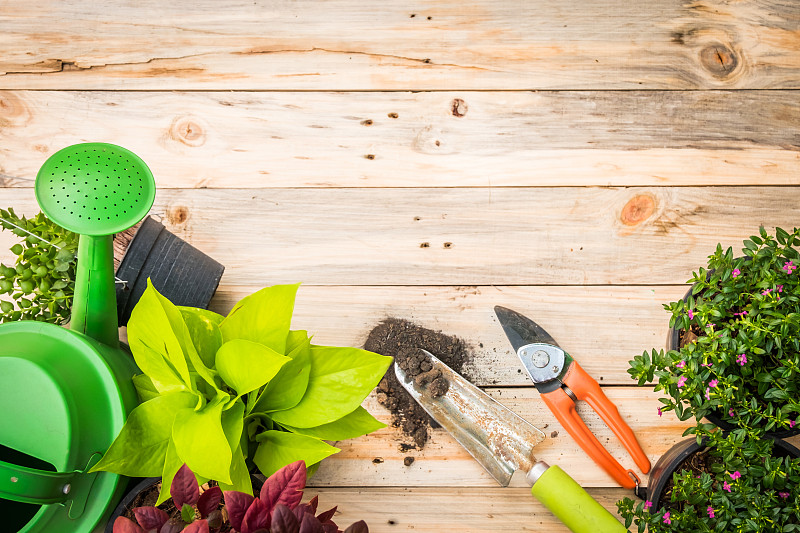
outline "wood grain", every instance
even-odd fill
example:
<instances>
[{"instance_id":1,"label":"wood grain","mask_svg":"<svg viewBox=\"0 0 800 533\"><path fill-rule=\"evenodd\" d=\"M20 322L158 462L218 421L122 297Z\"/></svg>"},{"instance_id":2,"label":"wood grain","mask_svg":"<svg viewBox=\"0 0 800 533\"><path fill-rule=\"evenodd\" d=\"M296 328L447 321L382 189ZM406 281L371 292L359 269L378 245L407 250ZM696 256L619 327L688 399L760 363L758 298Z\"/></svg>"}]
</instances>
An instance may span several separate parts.
<instances>
[{"instance_id":1,"label":"wood grain","mask_svg":"<svg viewBox=\"0 0 800 533\"><path fill-rule=\"evenodd\" d=\"M740 250L742 239L756 232L759 225L791 228L797 221L793 208L800 203L800 187L720 187L644 188L277 189L263 190L158 190L154 212L161 215L169 229L226 265L223 285L262 285L301 281L315 285L670 285L685 283L693 269L702 264L718 243ZM3 189L3 199L23 213L37 211L31 189Z\"/></svg>"},{"instance_id":2,"label":"wood grain","mask_svg":"<svg viewBox=\"0 0 800 533\"><path fill-rule=\"evenodd\" d=\"M311 488L306 491L305 499L318 495L320 510L339 505L334 520L341 528L359 520L365 520L373 533L393 533L399 531L469 532L474 533L531 531L538 532L568 533L568 529L549 513L545 507L532 497L528 488L460 488L372 487L368 488ZM616 514L616 502L627 496L631 497L630 492L623 489L599 489L589 488L588 493L612 514Z\"/></svg>"},{"instance_id":3,"label":"wood grain","mask_svg":"<svg viewBox=\"0 0 800 533\"><path fill-rule=\"evenodd\" d=\"M355 0L280 2L244 4L235 0L202 0L187 6L149 0L126 4L107 1L77 4L51 0L34 3L13 0L4 2L0 46L5 51L0 60L0 87L41 89L168 90L206 89L271 90L586 89L800 88L800 39L798 32L799 5L779 0L742 3L711 0L632 3L613 0L594 1L590 9L580 1L511 3L501 0L394 2L371 8Z\"/></svg>"},{"instance_id":4,"label":"wood grain","mask_svg":"<svg viewBox=\"0 0 800 533\"><path fill-rule=\"evenodd\" d=\"M398 187L608 186L613 185L693 186L706 185L794 185L800 183L800 104L794 93L785 91L631 91L366 93L304 93L0 91L0 186L31 187L38 169L51 153L76 142L103 141L118 143L140 155L153 170L159 188Z\"/></svg>"}]
</instances>

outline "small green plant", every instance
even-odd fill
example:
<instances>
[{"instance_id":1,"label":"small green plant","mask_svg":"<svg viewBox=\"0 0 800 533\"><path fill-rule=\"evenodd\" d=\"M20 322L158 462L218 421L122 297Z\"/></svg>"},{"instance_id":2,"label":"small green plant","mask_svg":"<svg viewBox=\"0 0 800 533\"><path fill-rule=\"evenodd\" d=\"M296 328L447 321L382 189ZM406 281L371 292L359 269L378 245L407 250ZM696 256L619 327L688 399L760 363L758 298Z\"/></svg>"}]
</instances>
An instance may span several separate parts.
<instances>
[{"instance_id":1,"label":"small green plant","mask_svg":"<svg viewBox=\"0 0 800 533\"><path fill-rule=\"evenodd\" d=\"M708 426L698 431L698 439L703 439L708 447L698 452L705 455L706 468L702 471L682 466L672 475L672 487L661 496L661 501L646 501L637 503L628 497L617 503L619 513L625 520L626 529L635 523L640 533L646 530L650 533L723 532L800 532L800 458L773 457L774 440L748 438L744 429L725 434Z\"/></svg>"},{"instance_id":2,"label":"small green plant","mask_svg":"<svg viewBox=\"0 0 800 533\"><path fill-rule=\"evenodd\" d=\"M294 461L303 460L312 471L322 459L340 451L323 440L338 441L366 434L384 426L360 405L385 373L393 358L358 349L313 345L306 331L289 330L298 285L282 285L265 288L241 300L226 317L203 309L176 307L149 284L135 308L128 325L129 345L142 374L133 378L142 403L132 411L122 430L94 470L106 470L133 477L162 476L163 484L159 503L168 497L167 488L183 462L200 478L216 480L223 489L252 493L249 470L251 460L266 477Z\"/></svg>"},{"instance_id":3,"label":"small green plant","mask_svg":"<svg viewBox=\"0 0 800 533\"><path fill-rule=\"evenodd\" d=\"M173 479L170 490L177 516L171 516L163 510L152 506L134 508L135 522L122 516L117 518L113 525L113 533L145 533L149 531L168 533L183 531L187 533L216 533L220 531L229 531L241 533L368 533L368 527L364 521L356 522L342 532L332 520L337 508L317 514L318 500L316 496L307 503L301 504L307 476L306 466L303 461L298 461L282 468L266 480L258 497L235 491L225 491L224 496L224 514L220 509L224 494L216 485L201 493L198 482L192 471L184 464Z\"/></svg>"},{"instance_id":4,"label":"small green plant","mask_svg":"<svg viewBox=\"0 0 800 533\"><path fill-rule=\"evenodd\" d=\"M12 267L0 263L0 295L10 295L10 300L0 298L0 323L19 320L35 320L58 324L66 323L69 319L74 289L76 258L78 236L57 225L40 213L31 218L17 216L13 209L0 210L0 226L22 239L9 249L17 259Z\"/></svg>"},{"instance_id":5,"label":"small green plant","mask_svg":"<svg viewBox=\"0 0 800 533\"><path fill-rule=\"evenodd\" d=\"M700 419L713 413L720 419L745 430L755 439L770 430L788 430L795 427L800 409L800 270L800 256L793 246L800 244L800 230L796 229L789 233L777 227L774 238L761 228L760 234L744 241L743 257L735 258L730 247L725 252L720 245L709 258L708 267L699 269L689 282L694 284L689 298L663 306L671 312L670 326L682 329L688 340L679 350L644 353L630 361L629 373L641 385L657 380L654 390L666 393L658 414L674 410L681 421L695 416L700 427Z\"/></svg>"}]
</instances>

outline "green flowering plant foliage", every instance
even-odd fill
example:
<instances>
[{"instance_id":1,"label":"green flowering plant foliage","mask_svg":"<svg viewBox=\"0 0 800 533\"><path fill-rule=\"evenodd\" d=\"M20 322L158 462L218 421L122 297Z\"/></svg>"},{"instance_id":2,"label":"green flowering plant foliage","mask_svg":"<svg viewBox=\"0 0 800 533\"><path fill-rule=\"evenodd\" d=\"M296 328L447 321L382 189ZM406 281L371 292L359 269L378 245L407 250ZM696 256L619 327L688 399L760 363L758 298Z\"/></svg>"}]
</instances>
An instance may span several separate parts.
<instances>
[{"instance_id":1,"label":"green flowering plant foliage","mask_svg":"<svg viewBox=\"0 0 800 533\"><path fill-rule=\"evenodd\" d=\"M795 229L790 233L778 227L774 237L761 228L760 234L744 241L743 257L734 257L731 247L724 251L719 244L709 259L707 268L700 268L689 281L693 285L689 298L663 306L672 313L669 325L683 330L684 345L676 350L646 352L630 361L629 373L641 385L657 380L653 389L664 392L658 414L673 410L681 421L694 416L698 421L710 413L755 437L769 431L789 430L795 427L800 411L800 270L800 256L794 247L800 244L800 230Z\"/></svg>"},{"instance_id":2,"label":"green flowering plant foliage","mask_svg":"<svg viewBox=\"0 0 800 533\"><path fill-rule=\"evenodd\" d=\"M648 500L636 502L629 497L617 502L618 512L625 520L626 529L635 523L639 532L660 533L713 532L800 532L800 459L773 454L774 443L772 439L750 439L744 430L723 433L706 424L697 434L707 446L698 453L704 455L704 471L681 465L672 475L672 488L666 487L660 502Z\"/></svg>"},{"instance_id":3,"label":"green flowering plant foliage","mask_svg":"<svg viewBox=\"0 0 800 533\"><path fill-rule=\"evenodd\" d=\"M384 427L360 405L391 365L392 358L355 348L314 346L306 331L289 329L298 285L281 285L265 288L240 300L226 317L207 310L175 306L148 282L148 287L134 309L128 325L128 340L134 357L143 374L133 377L141 402L129 416L119 435L93 470L105 470L132 477L163 477L159 504L168 498L168 489L177 471L185 462L200 480L216 480L223 489L252 493L249 470L252 463L266 476L300 459L312 470L325 458L340 450L324 441L339 441L363 435Z\"/></svg>"},{"instance_id":4,"label":"green flowering plant foliage","mask_svg":"<svg viewBox=\"0 0 800 533\"><path fill-rule=\"evenodd\" d=\"M74 287L78 235L62 228L40 213L30 218L19 216L10 208L0 210L0 229L9 231L22 239L9 249L16 258L13 266L0 264L0 295L8 295L9 299L0 299L0 323L21 320L34 320L57 324L69 322Z\"/></svg>"}]
</instances>

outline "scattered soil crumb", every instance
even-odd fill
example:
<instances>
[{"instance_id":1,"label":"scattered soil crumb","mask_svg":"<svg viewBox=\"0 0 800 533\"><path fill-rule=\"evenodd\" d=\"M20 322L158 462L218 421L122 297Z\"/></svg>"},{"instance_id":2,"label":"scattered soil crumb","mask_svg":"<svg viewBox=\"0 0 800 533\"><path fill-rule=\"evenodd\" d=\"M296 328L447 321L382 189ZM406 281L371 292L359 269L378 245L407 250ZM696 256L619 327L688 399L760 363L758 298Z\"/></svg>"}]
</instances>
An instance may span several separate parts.
<instances>
[{"instance_id":1,"label":"scattered soil crumb","mask_svg":"<svg viewBox=\"0 0 800 533\"><path fill-rule=\"evenodd\" d=\"M404 464L406 467L410 466L414 463L415 459L415 458L411 456L408 456L404 458Z\"/></svg>"},{"instance_id":2,"label":"scattered soil crumb","mask_svg":"<svg viewBox=\"0 0 800 533\"><path fill-rule=\"evenodd\" d=\"M551 438L556 438L558 435L559 434L558 431L552 431L550 435Z\"/></svg>"},{"instance_id":3,"label":"scattered soil crumb","mask_svg":"<svg viewBox=\"0 0 800 533\"><path fill-rule=\"evenodd\" d=\"M443 395L450 384L436 371L431 372L430 360L418 349L425 349L437 357L456 372L461 374L465 366L471 362L471 353L462 339L439 332L424 328L404 319L388 318L376 326L369 334L364 348L370 351L394 357L396 362L407 375L417 380L418 385L428 385L430 394L437 396ZM400 428L409 441L401 443L399 447L401 452L423 448L429 437L429 428L438 426L405 390L395 377L394 369L390 368L377 387L377 401L392 412L392 425Z\"/></svg>"}]
</instances>

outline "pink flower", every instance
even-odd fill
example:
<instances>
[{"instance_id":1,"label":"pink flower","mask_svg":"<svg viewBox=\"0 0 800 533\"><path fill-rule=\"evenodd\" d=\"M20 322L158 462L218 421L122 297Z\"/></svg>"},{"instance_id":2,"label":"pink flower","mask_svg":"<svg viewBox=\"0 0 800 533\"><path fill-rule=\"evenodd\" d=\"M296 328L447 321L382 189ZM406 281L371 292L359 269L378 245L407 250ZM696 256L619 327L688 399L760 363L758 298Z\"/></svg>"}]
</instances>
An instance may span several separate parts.
<instances>
[{"instance_id":1,"label":"pink flower","mask_svg":"<svg viewBox=\"0 0 800 533\"><path fill-rule=\"evenodd\" d=\"M663 415L662 408L658 408L658 416L661 417Z\"/></svg>"},{"instance_id":2,"label":"pink flower","mask_svg":"<svg viewBox=\"0 0 800 533\"><path fill-rule=\"evenodd\" d=\"M709 386L710 388L714 388L717 387L718 383L718 379L714 379L709 382Z\"/></svg>"},{"instance_id":3,"label":"pink flower","mask_svg":"<svg viewBox=\"0 0 800 533\"><path fill-rule=\"evenodd\" d=\"M707 323L706 325L707 327L711 327L711 328L715 327L716 324L714 323Z\"/></svg>"},{"instance_id":4,"label":"pink flower","mask_svg":"<svg viewBox=\"0 0 800 533\"><path fill-rule=\"evenodd\" d=\"M679 377L678 382L677 384L678 388L682 388L687 380L688 379L684 376L680 376L682 377Z\"/></svg>"},{"instance_id":5,"label":"pink flower","mask_svg":"<svg viewBox=\"0 0 800 533\"><path fill-rule=\"evenodd\" d=\"M747 311L742 311L744 312L737 313L733 313L734 316L738 316L743 318L745 316L748 314Z\"/></svg>"},{"instance_id":6,"label":"pink flower","mask_svg":"<svg viewBox=\"0 0 800 533\"><path fill-rule=\"evenodd\" d=\"M644 505L644 509L647 510L648 510L652 507L653 503L650 501L646 501Z\"/></svg>"},{"instance_id":7,"label":"pink flower","mask_svg":"<svg viewBox=\"0 0 800 533\"><path fill-rule=\"evenodd\" d=\"M740 270L737 268L732 271L732 277L735 278L741 274Z\"/></svg>"},{"instance_id":8,"label":"pink flower","mask_svg":"<svg viewBox=\"0 0 800 533\"><path fill-rule=\"evenodd\" d=\"M667 512L664 514L663 521L666 524L671 524L670 513L671 512Z\"/></svg>"},{"instance_id":9,"label":"pink flower","mask_svg":"<svg viewBox=\"0 0 800 533\"><path fill-rule=\"evenodd\" d=\"M730 474L730 477L734 480L736 480L740 478L741 476L740 472L738 471L733 472L735 473Z\"/></svg>"},{"instance_id":10,"label":"pink flower","mask_svg":"<svg viewBox=\"0 0 800 533\"><path fill-rule=\"evenodd\" d=\"M735 415L734 409L732 408L730 408L728 412L729 417L734 417Z\"/></svg>"},{"instance_id":11,"label":"pink flower","mask_svg":"<svg viewBox=\"0 0 800 533\"><path fill-rule=\"evenodd\" d=\"M772 292L772 290L770 289L768 289L761 292L762 295L765 296Z\"/></svg>"},{"instance_id":12,"label":"pink flower","mask_svg":"<svg viewBox=\"0 0 800 533\"><path fill-rule=\"evenodd\" d=\"M743 366L748 362L747 357L745 353L743 353L737 356L737 362L741 365L739 366Z\"/></svg>"},{"instance_id":13,"label":"pink flower","mask_svg":"<svg viewBox=\"0 0 800 533\"><path fill-rule=\"evenodd\" d=\"M790 495L790 493L788 492L779 492L778 495L783 499L787 499Z\"/></svg>"},{"instance_id":14,"label":"pink flower","mask_svg":"<svg viewBox=\"0 0 800 533\"><path fill-rule=\"evenodd\" d=\"M730 493L731 492L731 488L727 481L724 481L723 484L723 489Z\"/></svg>"},{"instance_id":15,"label":"pink flower","mask_svg":"<svg viewBox=\"0 0 800 533\"><path fill-rule=\"evenodd\" d=\"M786 261L782 268L789 274L792 274L793 270L794 270L798 267L794 265L792 261Z\"/></svg>"},{"instance_id":16,"label":"pink flower","mask_svg":"<svg viewBox=\"0 0 800 533\"><path fill-rule=\"evenodd\" d=\"M701 364L701 366L708 368L712 367L712 363L705 363Z\"/></svg>"},{"instance_id":17,"label":"pink flower","mask_svg":"<svg viewBox=\"0 0 800 533\"><path fill-rule=\"evenodd\" d=\"M784 286L782 284L777 286L777 292L782 292Z\"/></svg>"},{"instance_id":18,"label":"pink flower","mask_svg":"<svg viewBox=\"0 0 800 533\"><path fill-rule=\"evenodd\" d=\"M796 421L792 420L793 421L789 421L789 426L790 428L794 428L796 424Z\"/></svg>"},{"instance_id":19,"label":"pink flower","mask_svg":"<svg viewBox=\"0 0 800 533\"><path fill-rule=\"evenodd\" d=\"M676 368L680 369L684 369L686 364L685 361L681 361L676 364Z\"/></svg>"},{"instance_id":20,"label":"pink flower","mask_svg":"<svg viewBox=\"0 0 800 533\"><path fill-rule=\"evenodd\" d=\"M710 388L707 387L706 390L705 394L705 398L708 400L710 400Z\"/></svg>"},{"instance_id":21,"label":"pink flower","mask_svg":"<svg viewBox=\"0 0 800 533\"><path fill-rule=\"evenodd\" d=\"M687 312L689 319L693 319L694 318L694 314L692 310L690 308Z\"/></svg>"},{"instance_id":22,"label":"pink flower","mask_svg":"<svg viewBox=\"0 0 800 533\"><path fill-rule=\"evenodd\" d=\"M714 511L712 507L713 506L708 506L707 509L707 511L709 518L715 518Z\"/></svg>"}]
</instances>

